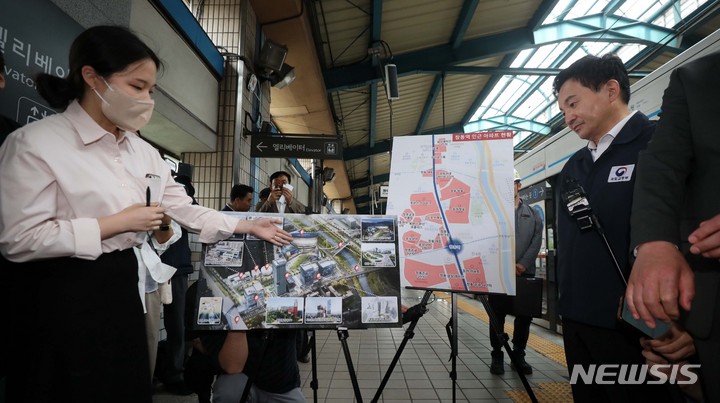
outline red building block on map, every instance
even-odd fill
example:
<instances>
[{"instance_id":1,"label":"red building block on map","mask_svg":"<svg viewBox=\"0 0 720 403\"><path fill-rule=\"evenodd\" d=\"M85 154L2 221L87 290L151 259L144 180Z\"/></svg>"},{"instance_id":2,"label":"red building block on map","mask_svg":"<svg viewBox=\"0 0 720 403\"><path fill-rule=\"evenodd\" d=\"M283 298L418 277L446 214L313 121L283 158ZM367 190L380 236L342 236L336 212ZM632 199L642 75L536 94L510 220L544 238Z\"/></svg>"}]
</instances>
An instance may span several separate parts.
<instances>
[{"instance_id":1,"label":"red building block on map","mask_svg":"<svg viewBox=\"0 0 720 403\"><path fill-rule=\"evenodd\" d=\"M482 286L478 286L481 284L486 284L485 271L480 257L476 257L462 261L465 271L465 275L467 282L469 291L487 292L489 288Z\"/></svg>"},{"instance_id":2,"label":"red building block on map","mask_svg":"<svg viewBox=\"0 0 720 403\"><path fill-rule=\"evenodd\" d=\"M467 195L469 195L470 191L470 186L460 180L453 178L449 183L449 185L442 188L440 195L441 200L446 200Z\"/></svg>"},{"instance_id":3,"label":"red building block on map","mask_svg":"<svg viewBox=\"0 0 720 403\"><path fill-rule=\"evenodd\" d=\"M440 276L444 271L442 266L427 264L410 258L406 258L404 268L404 277L413 287L428 288L436 287L440 284L446 283L444 282L448 281Z\"/></svg>"},{"instance_id":4,"label":"red building block on map","mask_svg":"<svg viewBox=\"0 0 720 403\"><path fill-rule=\"evenodd\" d=\"M416 216L423 216L440 211L436 201L435 197L433 193L418 193L410 195L410 205L411 209L415 212Z\"/></svg>"},{"instance_id":5,"label":"red building block on map","mask_svg":"<svg viewBox=\"0 0 720 403\"><path fill-rule=\"evenodd\" d=\"M465 195L451 199L449 208L446 210L445 215L448 223L454 223L465 224L469 223L469 216L470 194L465 194Z\"/></svg>"}]
</instances>

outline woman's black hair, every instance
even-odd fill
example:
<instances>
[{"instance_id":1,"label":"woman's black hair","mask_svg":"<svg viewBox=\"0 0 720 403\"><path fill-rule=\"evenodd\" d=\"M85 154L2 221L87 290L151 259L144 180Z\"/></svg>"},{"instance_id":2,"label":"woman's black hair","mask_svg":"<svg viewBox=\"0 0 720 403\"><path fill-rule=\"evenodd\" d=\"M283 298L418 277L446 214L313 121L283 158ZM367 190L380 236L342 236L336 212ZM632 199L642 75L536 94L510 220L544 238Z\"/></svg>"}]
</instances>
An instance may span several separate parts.
<instances>
[{"instance_id":1,"label":"woman's black hair","mask_svg":"<svg viewBox=\"0 0 720 403\"><path fill-rule=\"evenodd\" d=\"M69 73L67 77L63 78L42 73L37 76L36 83L38 92L53 108L65 109L73 99L82 99L85 89L85 83L82 77L82 66L92 66L100 77L107 77L115 73L122 71L131 64L148 58L152 60L159 70L162 63L154 52L134 34L124 27L114 26L94 26L81 33L72 43L69 55Z\"/></svg>"}]
</instances>

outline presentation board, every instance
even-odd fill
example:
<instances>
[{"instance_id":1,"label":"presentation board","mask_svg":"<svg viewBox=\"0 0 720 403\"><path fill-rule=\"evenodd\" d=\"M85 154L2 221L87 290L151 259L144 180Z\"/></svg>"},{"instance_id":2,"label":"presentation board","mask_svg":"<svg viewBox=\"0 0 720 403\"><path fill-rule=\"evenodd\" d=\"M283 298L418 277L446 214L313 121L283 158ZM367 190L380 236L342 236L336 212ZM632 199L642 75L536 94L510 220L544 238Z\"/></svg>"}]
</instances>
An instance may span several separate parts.
<instances>
[{"instance_id":1,"label":"presentation board","mask_svg":"<svg viewBox=\"0 0 720 403\"><path fill-rule=\"evenodd\" d=\"M204 245L198 287L195 315L195 329L200 330L240 330L260 328L280 328L333 329L341 326L349 328L396 327L401 325L397 219L389 216L272 214L226 212L241 219L256 219L262 217L282 218L282 228L293 235L293 242L289 245L278 247L251 235L237 234L230 238L211 245Z\"/></svg>"},{"instance_id":2,"label":"presentation board","mask_svg":"<svg viewBox=\"0 0 720 403\"><path fill-rule=\"evenodd\" d=\"M393 143L387 213L397 215L400 241L400 266L402 285L426 289L468 292L497 293L515 295L515 263L513 145L510 131L396 137Z\"/></svg>"}]
</instances>

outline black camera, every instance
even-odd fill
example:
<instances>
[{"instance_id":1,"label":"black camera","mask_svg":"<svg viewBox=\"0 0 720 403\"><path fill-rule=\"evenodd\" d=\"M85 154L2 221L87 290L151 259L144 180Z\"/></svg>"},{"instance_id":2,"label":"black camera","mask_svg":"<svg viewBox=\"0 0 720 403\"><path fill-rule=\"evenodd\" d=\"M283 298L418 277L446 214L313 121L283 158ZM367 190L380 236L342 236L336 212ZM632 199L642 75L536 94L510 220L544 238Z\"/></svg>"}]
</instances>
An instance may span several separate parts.
<instances>
[{"instance_id":1,"label":"black camera","mask_svg":"<svg viewBox=\"0 0 720 403\"><path fill-rule=\"evenodd\" d=\"M591 207L584 190L578 181L571 177L566 177L564 187L565 191L560 195L571 217L575 218L580 229L583 232L591 230L593 227L593 216Z\"/></svg>"}]
</instances>

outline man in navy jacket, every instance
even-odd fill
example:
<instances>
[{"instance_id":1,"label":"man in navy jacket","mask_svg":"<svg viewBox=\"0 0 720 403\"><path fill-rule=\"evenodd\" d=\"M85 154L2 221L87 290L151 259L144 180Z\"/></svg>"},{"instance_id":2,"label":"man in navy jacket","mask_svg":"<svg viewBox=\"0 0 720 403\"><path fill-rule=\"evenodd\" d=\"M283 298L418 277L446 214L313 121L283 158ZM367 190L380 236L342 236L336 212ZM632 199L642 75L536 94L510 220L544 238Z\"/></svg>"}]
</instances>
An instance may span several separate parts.
<instances>
[{"instance_id":1,"label":"man in navy jacket","mask_svg":"<svg viewBox=\"0 0 720 403\"><path fill-rule=\"evenodd\" d=\"M559 196L578 188L568 182L575 182L584 188L591 209L603 227L610 246L626 279L630 268L628 260L630 228L629 224L636 165L639 151L645 149L656 126L644 114L629 109L630 85L624 64L616 55L606 55L602 57L586 56L559 73L552 85L568 127L589 143L568 160L556 183ZM625 284L601 236L594 230L583 230L562 202L558 210L558 249L559 311L563 321L563 336L568 369L572 373L576 364L588 372L591 365L614 364L644 364L638 339L642 336L637 330L618 319L619 301L625 290ZM667 401L669 396L664 385L630 385L585 383L578 377L578 382L572 386L574 400L579 402L596 401L630 402L635 401Z\"/></svg>"}]
</instances>

